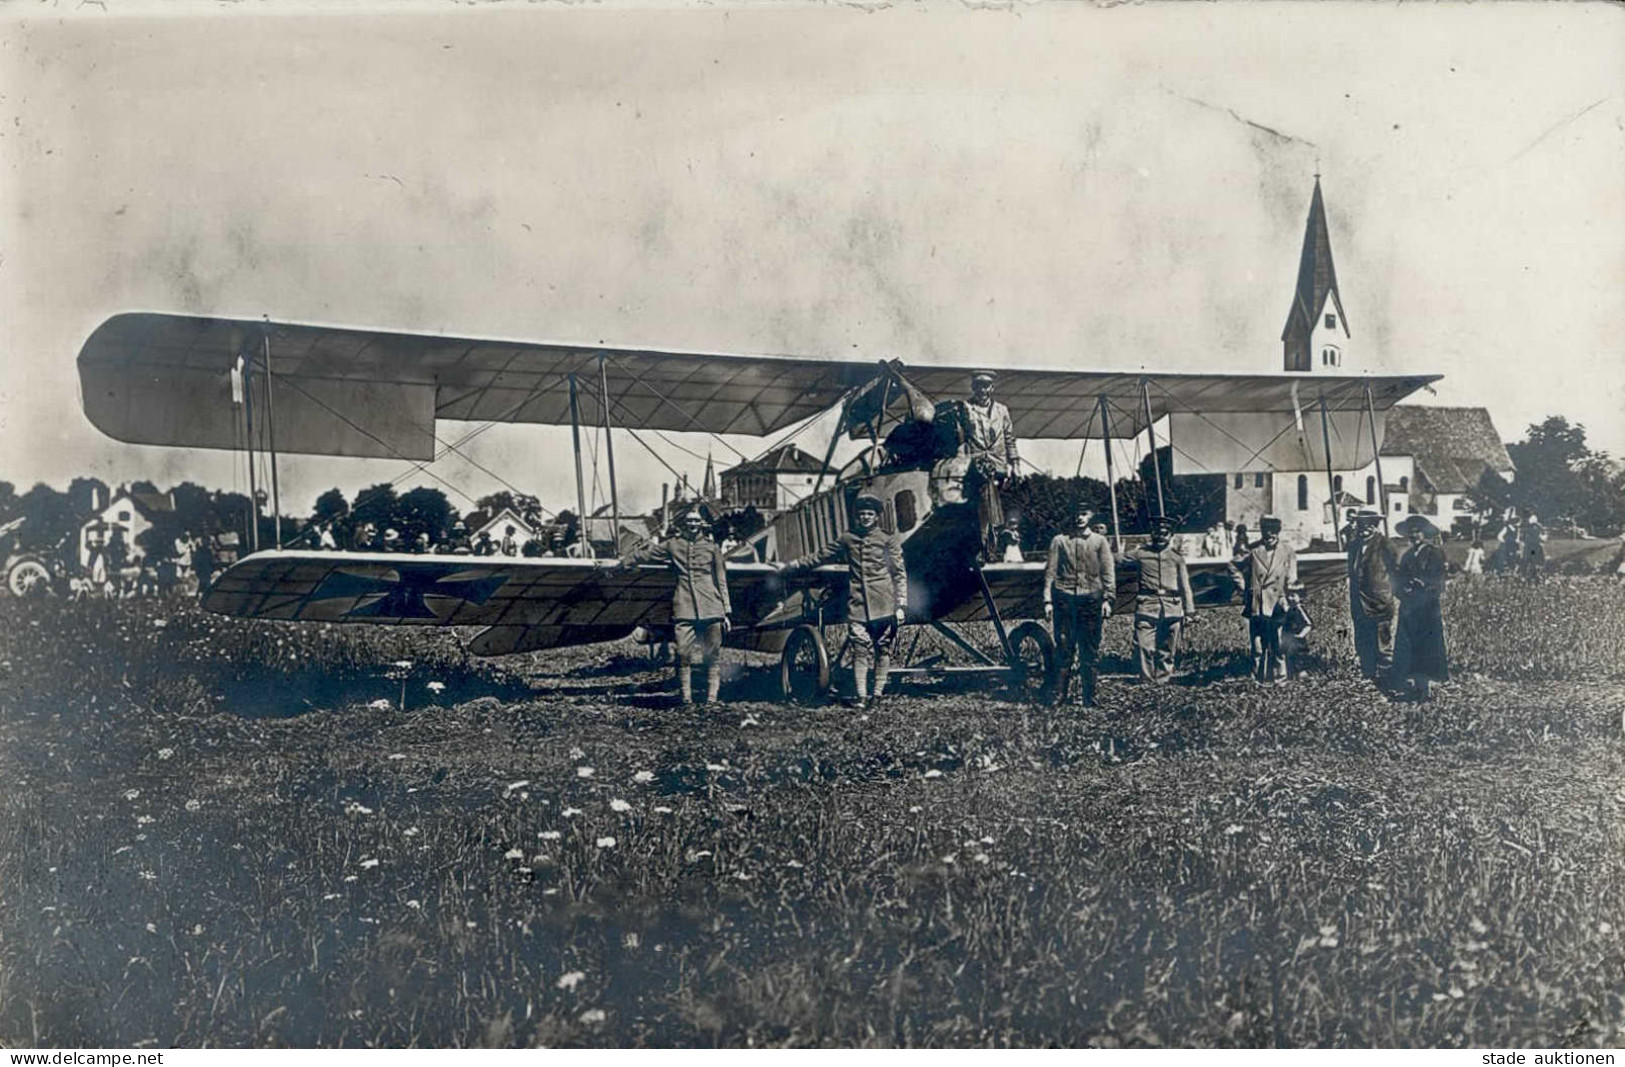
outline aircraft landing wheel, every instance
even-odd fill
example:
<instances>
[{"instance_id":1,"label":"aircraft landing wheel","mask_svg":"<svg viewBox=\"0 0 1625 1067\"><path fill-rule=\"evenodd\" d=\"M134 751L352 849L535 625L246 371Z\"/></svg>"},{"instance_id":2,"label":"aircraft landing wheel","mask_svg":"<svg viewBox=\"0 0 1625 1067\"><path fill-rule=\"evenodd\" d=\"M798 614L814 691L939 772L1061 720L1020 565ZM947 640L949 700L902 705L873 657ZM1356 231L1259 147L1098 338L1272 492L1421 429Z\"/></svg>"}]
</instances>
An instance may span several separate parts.
<instances>
[{"instance_id":1,"label":"aircraft landing wheel","mask_svg":"<svg viewBox=\"0 0 1625 1067\"><path fill-rule=\"evenodd\" d=\"M9 570L6 577L7 586L12 595L21 598L41 596L49 592L51 585L51 576L48 568L41 561L26 559L15 563Z\"/></svg>"},{"instance_id":2,"label":"aircraft landing wheel","mask_svg":"<svg viewBox=\"0 0 1625 1067\"><path fill-rule=\"evenodd\" d=\"M790 632L782 653L780 668L780 685L782 698L795 703L810 704L824 699L830 690L830 662L826 646L818 629L809 625L800 625Z\"/></svg>"},{"instance_id":3,"label":"aircraft landing wheel","mask_svg":"<svg viewBox=\"0 0 1625 1067\"><path fill-rule=\"evenodd\" d=\"M1017 626L1009 635L1011 650L1011 687L1022 698L1039 703L1048 703L1054 698L1058 681L1058 666L1054 643L1048 631L1036 621L1026 621Z\"/></svg>"}]
</instances>

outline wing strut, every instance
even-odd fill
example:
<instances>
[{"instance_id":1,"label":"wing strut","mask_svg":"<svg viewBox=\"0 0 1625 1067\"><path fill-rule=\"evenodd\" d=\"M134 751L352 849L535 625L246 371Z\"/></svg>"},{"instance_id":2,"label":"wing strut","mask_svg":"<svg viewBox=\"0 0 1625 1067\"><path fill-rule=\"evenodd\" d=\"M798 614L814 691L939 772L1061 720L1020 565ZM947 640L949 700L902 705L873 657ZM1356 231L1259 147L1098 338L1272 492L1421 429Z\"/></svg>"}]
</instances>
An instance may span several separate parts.
<instances>
[{"instance_id":1,"label":"wing strut","mask_svg":"<svg viewBox=\"0 0 1625 1067\"><path fill-rule=\"evenodd\" d=\"M271 362L271 350L267 315L267 327L263 337L263 355L266 384L266 420L268 428L268 444L275 543L278 548L282 547L282 527L280 517L280 505L273 394L273 378Z\"/></svg>"},{"instance_id":2,"label":"wing strut","mask_svg":"<svg viewBox=\"0 0 1625 1067\"><path fill-rule=\"evenodd\" d=\"M1140 383L1147 424L1147 432L1150 443L1150 456L1157 493L1158 515L1167 518L1160 467L1157 457L1157 448L1154 427L1154 416L1149 395L1148 379L1142 378Z\"/></svg>"},{"instance_id":3,"label":"wing strut","mask_svg":"<svg viewBox=\"0 0 1625 1067\"><path fill-rule=\"evenodd\" d=\"M1388 536L1389 518L1389 508L1380 460L1380 446L1376 435L1374 404L1371 388L1368 383L1365 389L1368 417L1370 421L1370 433L1372 441L1378 496L1383 515L1384 534Z\"/></svg>"},{"instance_id":4,"label":"wing strut","mask_svg":"<svg viewBox=\"0 0 1625 1067\"><path fill-rule=\"evenodd\" d=\"M605 353L600 352L599 357L600 383L600 395L609 472L609 481L612 510L612 524L611 539L617 559L620 554L620 531L618 495L608 393L606 363L607 357Z\"/></svg>"},{"instance_id":5,"label":"wing strut","mask_svg":"<svg viewBox=\"0 0 1625 1067\"><path fill-rule=\"evenodd\" d=\"M588 529L581 452L577 376L572 372L568 377L572 438L578 501L578 520L577 539L582 548L583 558L592 558L593 554Z\"/></svg>"},{"instance_id":6,"label":"wing strut","mask_svg":"<svg viewBox=\"0 0 1625 1067\"><path fill-rule=\"evenodd\" d=\"M258 527L259 509L257 482L255 467L256 453L254 438L252 358L251 353L242 359L242 369L246 436L247 460L250 489L248 543L251 552L259 552L259 534Z\"/></svg>"},{"instance_id":7,"label":"wing strut","mask_svg":"<svg viewBox=\"0 0 1625 1067\"><path fill-rule=\"evenodd\" d=\"M1098 397L1102 422L1102 438L1105 454L1106 476L1110 501L1113 533L1116 552L1120 554L1123 550L1112 460L1112 443L1109 431L1108 416L1108 406L1105 394Z\"/></svg>"},{"instance_id":8,"label":"wing strut","mask_svg":"<svg viewBox=\"0 0 1625 1067\"><path fill-rule=\"evenodd\" d=\"M1322 393L1319 406L1321 415L1322 430L1331 513L1333 536L1341 552L1343 547L1340 528L1337 520L1337 496L1335 478L1333 472L1329 433L1329 419L1325 397Z\"/></svg>"}]
</instances>

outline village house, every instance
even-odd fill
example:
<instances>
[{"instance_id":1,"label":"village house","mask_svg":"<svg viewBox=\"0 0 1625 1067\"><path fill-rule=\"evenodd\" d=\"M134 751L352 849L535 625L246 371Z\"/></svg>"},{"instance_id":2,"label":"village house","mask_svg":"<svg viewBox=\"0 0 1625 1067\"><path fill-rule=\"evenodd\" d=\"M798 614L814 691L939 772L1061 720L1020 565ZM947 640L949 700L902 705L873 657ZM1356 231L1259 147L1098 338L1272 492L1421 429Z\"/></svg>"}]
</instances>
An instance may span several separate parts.
<instances>
[{"instance_id":1,"label":"village house","mask_svg":"<svg viewBox=\"0 0 1625 1067\"><path fill-rule=\"evenodd\" d=\"M721 498L728 507L754 507L765 515L789 508L811 495L822 471L827 479L836 473L824 467L820 461L790 443L775 449L754 460L750 460L723 471L721 475Z\"/></svg>"},{"instance_id":2,"label":"village house","mask_svg":"<svg viewBox=\"0 0 1625 1067\"><path fill-rule=\"evenodd\" d=\"M115 529L122 531L122 538L130 561L140 560L145 554L136 540L154 525L160 515L173 513L175 509L172 494L134 493L123 487L105 505L98 508L80 527L78 550L79 566L89 569L95 556L106 546Z\"/></svg>"}]
</instances>

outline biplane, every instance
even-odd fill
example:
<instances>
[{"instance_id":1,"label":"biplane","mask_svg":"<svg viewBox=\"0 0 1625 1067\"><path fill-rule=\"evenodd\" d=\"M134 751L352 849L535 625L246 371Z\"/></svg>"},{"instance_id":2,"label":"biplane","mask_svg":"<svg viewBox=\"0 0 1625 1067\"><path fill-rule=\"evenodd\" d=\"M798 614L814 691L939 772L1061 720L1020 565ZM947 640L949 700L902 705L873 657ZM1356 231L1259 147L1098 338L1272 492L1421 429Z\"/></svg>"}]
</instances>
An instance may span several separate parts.
<instances>
[{"instance_id":1,"label":"biplane","mask_svg":"<svg viewBox=\"0 0 1625 1067\"><path fill-rule=\"evenodd\" d=\"M851 500L861 490L883 500L885 526L901 538L910 579L910 622L933 628L972 662L946 667L942 659L894 668L894 673L995 672L1040 695L1053 687L1057 673L1050 636L1040 622L1044 565L985 561L977 503L940 486L940 455L902 446L935 398L960 394L974 368L508 341L171 314L129 313L111 317L90 335L78 356L84 412L101 431L124 442L196 448L269 448L274 495L278 452L433 461L441 420L572 426L580 513L585 516L580 429L689 431L766 437L809 425L838 407L842 413L824 460L828 469L840 437L859 445L859 455L770 522L764 559L727 564L734 614L729 646L777 655L785 695L814 698L829 689L832 659L823 628L843 621L845 569L828 566L786 585L772 563L819 550L847 528ZM469 651L488 656L613 640L669 627L670 578L663 569L614 572L608 560L269 549L250 553L217 577L203 604L210 611L243 618L404 626L478 627ZM1009 408L1018 440L1126 440L1148 435L1154 457L1159 420L1212 470L1360 468L1377 457L1386 410L1438 376L1232 375L1022 368L999 368L998 398ZM1236 589L1227 557L1188 561L1199 604L1228 603ZM1340 551L1302 554L1299 571L1309 585L1338 579L1344 572ZM990 656L964 635L970 623L991 623L1000 648ZM1132 574L1119 581L1123 604L1133 600ZM1318 414L1320 434L1305 431L1305 413ZM1112 535L1123 551L1114 495ZM612 445L609 484L616 494Z\"/></svg>"}]
</instances>

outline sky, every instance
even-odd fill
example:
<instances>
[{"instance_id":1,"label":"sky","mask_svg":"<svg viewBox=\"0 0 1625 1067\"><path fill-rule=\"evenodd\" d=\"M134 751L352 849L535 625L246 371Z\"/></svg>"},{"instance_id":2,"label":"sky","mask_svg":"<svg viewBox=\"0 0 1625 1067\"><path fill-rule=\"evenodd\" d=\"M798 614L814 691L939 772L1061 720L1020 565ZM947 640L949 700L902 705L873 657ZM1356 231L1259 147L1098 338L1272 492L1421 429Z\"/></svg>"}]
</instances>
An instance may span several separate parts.
<instances>
[{"instance_id":1,"label":"sky","mask_svg":"<svg viewBox=\"0 0 1625 1067\"><path fill-rule=\"evenodd\" d=\"M288 4L106 3L10 6L0 23L0 480L62 484L75 475L242 487L242 463L229 453L125 445L100 435L81 414L74 357L93 328L122 310L172 311L502 338L975 365L1276 372L1314 175L1320 173L1348 326L1347 369L1446 376L1421 402L1487 406L1505 439L1551 413L1585 424L1594 445L1625 455L1625 12L1618 5L1281 3L743 6L428 4L312 10ZM459 508L508 483L556 508L575 506L568 429L497 426L402 485L440 485ZM288 456L280 464L285 510L301 514L325 487L356 488L411 472L408 463ZM723 468L767 443L675 434L652 444L697 483L709 450ZM623 509L655 506L668 471L621 433L616 438ZM1039 464L1071 474L1078 445L1029 445ZM443 442L482 428L443 422Z\"/></svg>"}]
</instances>

